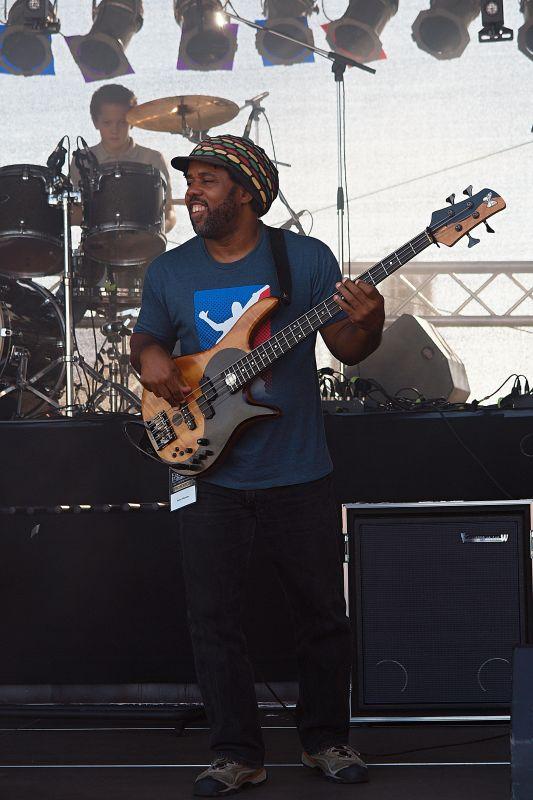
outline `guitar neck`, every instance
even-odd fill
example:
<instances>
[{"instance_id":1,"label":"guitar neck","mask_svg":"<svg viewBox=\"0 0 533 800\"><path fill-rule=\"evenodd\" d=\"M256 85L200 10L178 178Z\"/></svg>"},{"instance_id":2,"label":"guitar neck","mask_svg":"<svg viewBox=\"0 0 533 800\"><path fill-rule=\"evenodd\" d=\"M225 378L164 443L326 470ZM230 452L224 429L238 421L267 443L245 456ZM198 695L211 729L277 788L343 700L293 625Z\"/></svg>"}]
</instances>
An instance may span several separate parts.
<instances>
[{"instance_id":1,"label":"guitar neck","mask_svg":"<svg viewBox=\"0 0 533 800\"><path fill-rule=\"evenodd\" d=\"M244 357L230 367L224 374L231 373L235 389L242 388L277 360L339 313L340 308L332 295L301 316L263 343L252 350ZM425 230L398 249L360 275L358 279L375 286L429 246L434 241L429 232Z\"/></svg>"}]
</instances>

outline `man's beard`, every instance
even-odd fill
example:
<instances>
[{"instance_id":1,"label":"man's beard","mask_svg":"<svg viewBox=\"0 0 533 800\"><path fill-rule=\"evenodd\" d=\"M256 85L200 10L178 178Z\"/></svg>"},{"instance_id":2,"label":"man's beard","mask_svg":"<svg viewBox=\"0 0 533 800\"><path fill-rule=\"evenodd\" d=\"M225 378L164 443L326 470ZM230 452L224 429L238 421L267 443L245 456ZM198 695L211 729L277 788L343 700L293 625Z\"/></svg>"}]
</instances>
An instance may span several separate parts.
<instances>
[{"instance_id":1,"label":"man's beard","mask_svg":"<svg viewBox=\"0 0 533 800\"><path fill-rule=\"evenodd\" d=\"M233 186L230 190L226 198L217 208L211 211L206 205L205 218L201 221L194 221L191 217L191 222L194 230L197 235L203 238L212 239L218 239L229 233L234 227L233 223L237 215L237 204L235 200L235 196L237 191L237 186Z\"/></svg>"}]
</instances>

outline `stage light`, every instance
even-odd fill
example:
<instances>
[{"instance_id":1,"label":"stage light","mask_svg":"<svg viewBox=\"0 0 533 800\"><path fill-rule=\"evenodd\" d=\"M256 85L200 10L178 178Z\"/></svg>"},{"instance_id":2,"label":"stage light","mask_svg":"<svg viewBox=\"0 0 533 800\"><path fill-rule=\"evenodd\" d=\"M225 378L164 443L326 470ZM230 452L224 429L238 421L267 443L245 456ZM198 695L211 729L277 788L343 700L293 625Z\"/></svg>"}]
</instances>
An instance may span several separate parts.
<instances>
[{"instance_id":1,"label":"stage light","mask_svg":"<svg viewBox=\"0 0 533 800\"><path fill-rule=\"evenodd\" d=\"M225 13L221 11L217 11L216 13L215 11L215 20L216 24L220 27L224 27L229 23L229 19Z\"/></svg>"},{"instance_id":2,"label":"stage light","mask_svg":"<svg viewBox=\"0 0 533 800\"><path fill-rule=\"evenodd\" d=\"M185 69L204 70L231 69L237 46L236 25L226 24L227 20L223 12L220 0L174 0L174 13L176 21L182 29L180 45L178 66Z\"/></svg>"},{"instance_id":3,"label":"stage light","mask_svg":"<svg viewBox=\"0 0 533 800\"><path fill-rule=\"evenodd\" d=\"M479 0L431 0L430 8L420 12L414 22L412 28L412 37L419 48L439 59L450 59L458 57L463 53L470 40L468 32L468 26L479 13L480 9Z\"/></svg>"},{"instance_id":4,"label":"stage light","mask_svg":"<svg viewBox=\"0 0 533 800\"><path fill-rule=\"evenodd\" d=\"M518 29L517 41L519 50L529 58L533 60L533 0L522 0L520 7L521 12L524 14L524 24Z\"/></svg>"},{"instance_id":5,"label":"stage light","mask_svg":"<svg viewBox=\"0 0 533 800\"><path fill-rule=\"evenodd\" d=\"M97 75L101 78L109 78L125 72L125 65L129 65L124 53L133 35L139 31L143 24L143 11L142 0L101 0L98 6L93 5L93 24L91 30L86 36L80 37L76 44L74 55L76 61L82 70L87 70Z\"/></svg>"},{"instance_id":6,"label":"stage light","mask_svg":"<svg viewBox=\"0 0 533 800\"><path fill-rule=\"evenodd\" d=\"M383 29L391 17L395 15L398 9L398 0L350 0L347 10L341 18L330 23L326 29L326 36L328 43L333 50L362 62L378 59L382 51L382 45L379 37Z\"/></svg>"},{"instance_id":7,"label":"stage light","mask_svg":"<svg viewBox=\"0 0 533 800\"><path fill-rule=\"evenodd\" d=\"M53 6L49 0L16 0L9 12L6 25L0 38L0 68L4 71L25 76L41 74L50 67L52 60L52 54L50 38L49 34L59 32L60 24Z\"/></svg>"},{"instance_id":8,"label":"stage light","mask_svg":"<svg viewBox=\"0 0 533 800\"><path fill-rule=\"evenodd\" d=\"M481 4L482 24L482 28L478 34L478 39L480 43L513 39L513 32L511 29L504 27L504 19L503 0L482 0Z\"/></svg>"},{"instance_id":9,"label":"stage light","mask_svg":"<svg viewBox=\"0 0 533 800\"><path fill-rule=\"evenodd\" d=\"M317 9L314 0L264 0L263 5L263 12L266 18L262 30L256 33L256 48L266 62L272 64L283 64L288 65L309 60L310 52L306 47L271 34L268 30L275 30L292 38L310 45L314 44L313 35L307 24L307 17Z\"/></svg>"}]
</instances>

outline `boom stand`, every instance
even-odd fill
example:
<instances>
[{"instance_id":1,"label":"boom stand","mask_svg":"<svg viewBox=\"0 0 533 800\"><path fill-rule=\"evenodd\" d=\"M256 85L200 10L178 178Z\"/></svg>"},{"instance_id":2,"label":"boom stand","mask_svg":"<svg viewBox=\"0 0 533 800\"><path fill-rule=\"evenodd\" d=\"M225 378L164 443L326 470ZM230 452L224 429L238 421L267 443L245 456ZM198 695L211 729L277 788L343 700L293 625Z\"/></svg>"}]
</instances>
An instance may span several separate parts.
<instances>
[{"instance_id":1,"label":"boom stand","mask_svg":"<svg viewBox=\"0 0 533 800\"><path fill-rule=\"evenodd\" d=\"M265 109L261 105L260 101L253 100L251 101L252 108L249 123L255 122L255 140L256 144L259 144L259 120L260 114L264 113ZM278 194L279 198L288 211L293 223L300 234L305 236L305 232L300 222L299 218L280 189L278 187ZM249 139L249 134L245 130L244 138Z\"/></svg>"},{"instance_id":2,"label":"boom stand","mask_svg":"<svg viewBox=\"0 0 533 800\"><path fill-rule=\"evenodd\" d=\"M376 70L338 53L321 49L282 33L270 27L267 33L289 41L307 49L320 56L333 62L332 71L334 75L337 89L337 149L338 177L339 183L337 191L338 237L338 258L341 271L344 275L344 171L343 167L345 148L345 141L342 108L343 96L343 77L346 66L350 65L375 75ZM266 30L261 26L226 10L223 12L225 17L242 23L259 31Z\"/></svg>"}]
</instances>

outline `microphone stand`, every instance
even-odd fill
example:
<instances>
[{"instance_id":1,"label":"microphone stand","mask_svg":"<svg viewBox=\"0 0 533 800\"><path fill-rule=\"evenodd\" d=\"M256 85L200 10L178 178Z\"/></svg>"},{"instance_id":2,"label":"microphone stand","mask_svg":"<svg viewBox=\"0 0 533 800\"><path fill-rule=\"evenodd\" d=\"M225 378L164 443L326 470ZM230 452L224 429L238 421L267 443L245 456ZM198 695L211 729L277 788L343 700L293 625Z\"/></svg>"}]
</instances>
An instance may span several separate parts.
<instances>
[{"instance_id":1,"label":"microphone stand","mask_svg":"<svg viewBox=\"0 0 533 800\"><path fill-rule=\"evenodd\" d=\"M258 145L259 136L259 115L265 111L260 101L253 99L247 102L247 104L252 106L252 108L242 137L251 141L250 132L252 124L255 122L255 140Z\"/></svg>"},{"instance_id":2,"label":"microphone stand","mask_svg":"<svg viewBox=\"0 0 533 800\"><path fill-rule=\"evenodd\" d=\"M253 99L247 102L252 108L242 137L251 141L250 132L252 123L255 122L255 141L259 145L259 117L265 110L262 106L260 101ZM299 234L306 235L298 216L292 208L281 190L282 189L278 189L278 194L279 198L286 208L289 214L291 219Z\"/></svg>"},{"instance_id":3,"label":"microphone stand","mask_svg":"<svg viewBox=\"0 0 533 800\"><path fill-rule=\"evenodd\" d=\"M65 318L65 346L63 359L65 364L66 378L66 406L65 413L68 418L74 416L74 377L73 373L74 367L73 334L74 329L72 283L73 272L72 267L72 252L70 218L70 210L72 204L81 202L81 196L78 191L74 191L68 178L60 176L57 186L53 188L48 197L49 205L62 207L63 217L63 274L62 279L64 288Z\"/></svg>"},{"instance_id":4,"label":"microphone stand","mask_svg":"<svg viewBox=\"0 0 533 800\"><path fill-rule=\"evenodd\" d=\"M67 417L72 417L74 413L74 350L73 346L74 334L72 270L72 252L70 214L71 206L75 203L81 203L81 194L73 189L70 178L63 175L62 171L67 151L63 146L63 142L68 137L64 136L59 143L47 161L47 166L53 173L53 179L48 187L47 201L50 206L61 207L63 220L63 274L62 279L64 291L64 306L65 338L63 360L65 365L66 383L66 406L65 413Z\"/></svg>"},{"instance_id":5,"label":"microphone stand","mask_svg":"<svg viewBox=\"0 0 533 800\"><path fill-rule=\"evenodd\" d=\"M345 150L345 139L342 112L343 86L345 69L349 65L375 75L376 70L351 58L332 51L328 51L306 43L273 29L269 28L268 33L289 41L307 49L320 56L331 61L336 88L337 116L337 152L338 174L337 203L338 231L338 260L341 271L344 275L344 206L345 200L343 162ZM264 31L263 27L234 13L224 10L225 18L231 19L246 25L259 31ZM290 209L291 216L295 213Z\"/></svg>"},{"instance_id":6,"label":"microphone stand","mask_svg":"<svg viewBox=\"0 0 533 800\"><path fill-rule=\"evenodd\" d=\"M280 189L278 189L278 195L280 199L285 206L290 215L293 224L296 228L299 234L306 236L306 234L302 226L300 221L299 216L292 208L285 197Z\"/></svg>"}]
</instances>

